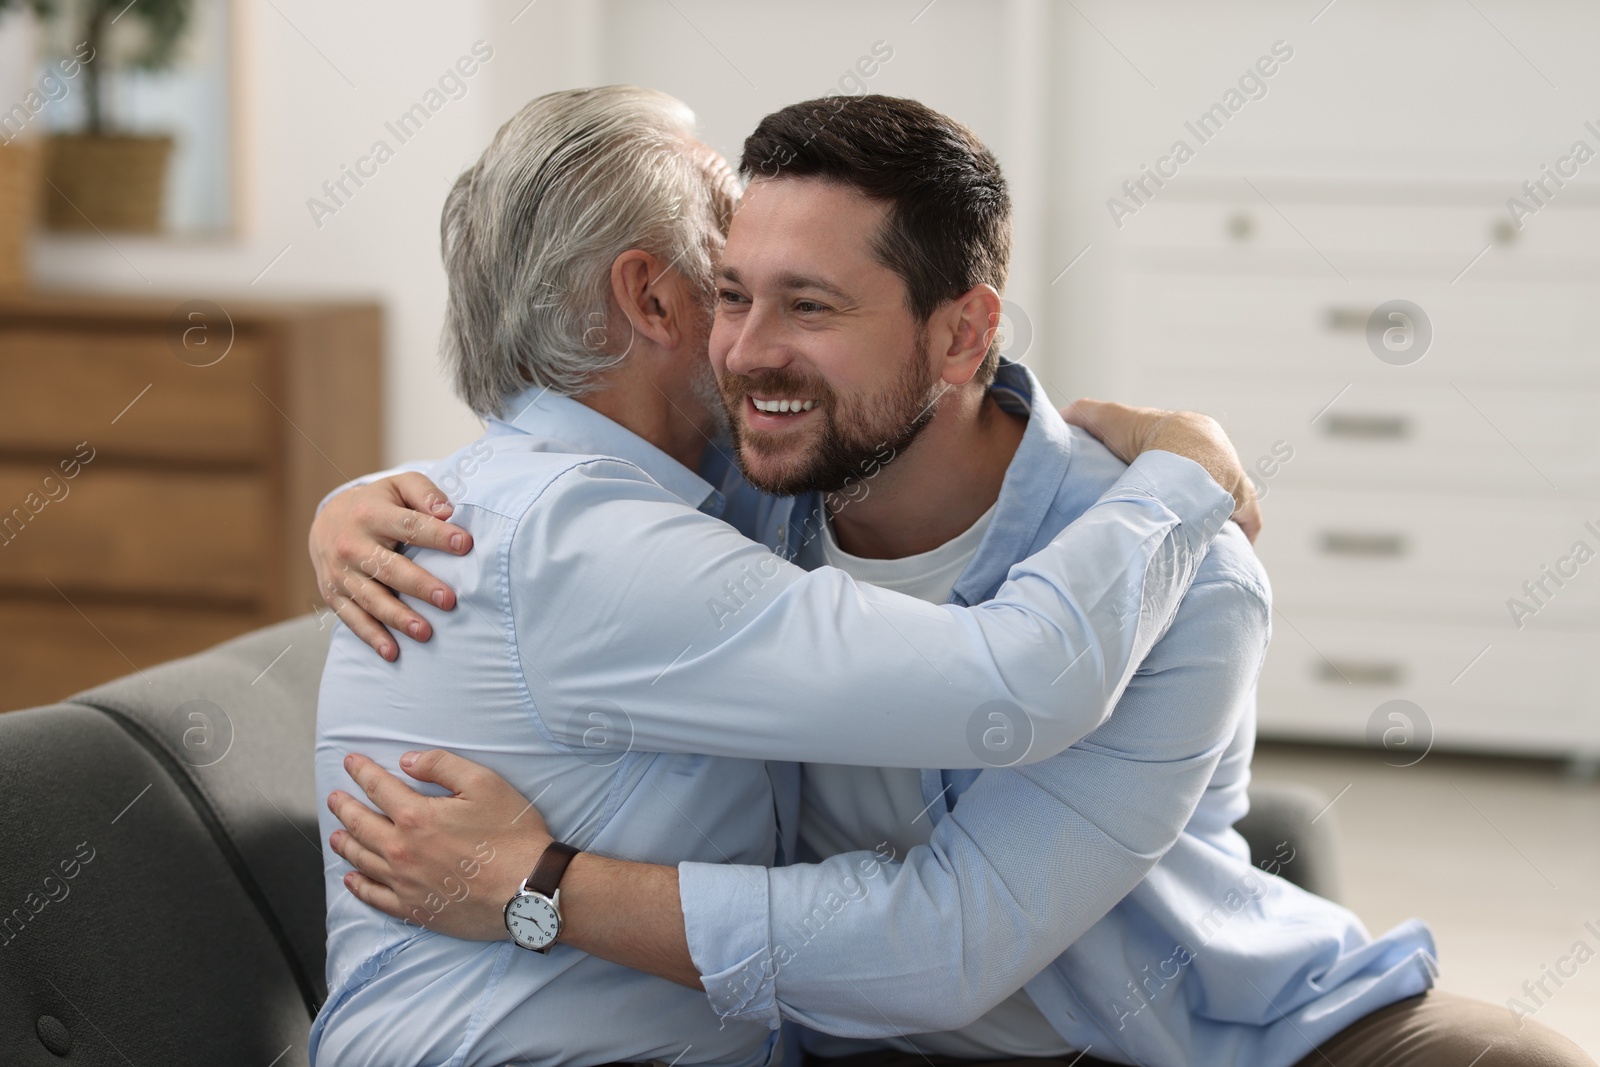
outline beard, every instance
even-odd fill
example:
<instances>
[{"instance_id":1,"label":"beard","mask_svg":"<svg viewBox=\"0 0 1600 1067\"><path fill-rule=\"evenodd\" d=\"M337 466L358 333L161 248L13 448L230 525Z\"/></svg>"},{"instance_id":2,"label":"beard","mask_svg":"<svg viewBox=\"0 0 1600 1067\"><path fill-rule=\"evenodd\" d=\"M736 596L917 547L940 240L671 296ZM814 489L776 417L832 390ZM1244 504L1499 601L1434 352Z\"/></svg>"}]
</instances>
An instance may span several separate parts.
<instances>
[{"instance_id":1,"label":"beard","mask_svg":"<svg viewBox=\"0 0 1600 1067\"><path fill-rule=\"evenodd\" d=\"M791 496L809 492L836 493L880 470L909 447L933 419L940 394L939 381L924 356L925 334L920 332L911 353L904 360L896 380L880 394L839 397L823 379L787 370L764 370L748 375L727 373L721 381L721 396L742 473L753 486L772 495ZM816 399L822 429L790 469L769 473L753 469L752 459L780 457L796 446L778 435L748 429L740 416L747 396L752 393Z\"/></svg>"}]
</instances>

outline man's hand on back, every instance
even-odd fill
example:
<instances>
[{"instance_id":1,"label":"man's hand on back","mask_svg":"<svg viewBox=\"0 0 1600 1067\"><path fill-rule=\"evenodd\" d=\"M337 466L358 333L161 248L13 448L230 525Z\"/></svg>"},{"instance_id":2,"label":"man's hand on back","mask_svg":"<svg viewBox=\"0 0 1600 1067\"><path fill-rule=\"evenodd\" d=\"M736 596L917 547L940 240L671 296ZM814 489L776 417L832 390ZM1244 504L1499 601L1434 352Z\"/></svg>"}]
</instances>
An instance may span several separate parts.
<instances>
[{"instance_id":1,"label":"man's hand on back","mask_svg":"<svg viewBox=\"0 0 1600 1067\"><path fill-rule=\"evenodd\" d=\"M471 549L472 539L467 531L443 521L454 512L444 493L423 474L408 472L344 491L328 501L312 523L308 546L322 596L335 613L352 631L387 660L396 660L399 650L387 627L424 642L433 634L427 621L400 601L396 593L404 593L448 611L455 606L455 593L428 572L395 550L401 543L462 555Z\"/></svg>"},{"instance_id":2,"label":"man's hand on back","mask_svg":"<svg viewBox=\"0 0 1600 1067\"><path fill-rule=\"evenodd\" d=\"M340 790L330 794L327 805L344 826L330 835L330 846L356 869L344 875L345 888L362 902L395 918L464 940L505 940L504 908L552 839L539 810L493 770L441 749L402 755L402 768L414 779L444 786L451 796L424 796L364 756L347 755L344 766L378 811ZM562 942L613 962L702 991L701 979L689 951L675 866L619 860L585 851L574 858L561 882Z\"/></svg>"},{"instance_id":3,"label":"man's hand on back","mask_svg":"<svg viewBox=\"0 0 1600 1067\"><path fill-rule=\"evenodd\" d=\"M452 792L440 797L423 795L364 755L347 755L345 768L378 810L373 810L343 791L331 792L327 805L344 826L329 835L332 849L357 869L344 875L345 887L363 902L387 914L457 938L472 940L506 939L503 910L551 839L540 812L503 778L490 769L443 750L431 750L402 756L401 765L413 779L441 785Z\"/></svg>"},{"instance_id":4,"label":"man's hand on back","mask_svg":"<svg viewBox=\"0 0 1600 1067\"><path fill-rule=\"evenodd\" d=\"M1253 483L1246 474L1230 439L1213 418L1193 412L1143 408L1084 398L1060 412L1066 421L1091 433L1123 461L1130 462L1142 452L1153 450L1169 451L1199 463L1234 498L1236 506L1233 517L1252 544L1262 528L1262 516Z\"/></svg>"}]
</instances>

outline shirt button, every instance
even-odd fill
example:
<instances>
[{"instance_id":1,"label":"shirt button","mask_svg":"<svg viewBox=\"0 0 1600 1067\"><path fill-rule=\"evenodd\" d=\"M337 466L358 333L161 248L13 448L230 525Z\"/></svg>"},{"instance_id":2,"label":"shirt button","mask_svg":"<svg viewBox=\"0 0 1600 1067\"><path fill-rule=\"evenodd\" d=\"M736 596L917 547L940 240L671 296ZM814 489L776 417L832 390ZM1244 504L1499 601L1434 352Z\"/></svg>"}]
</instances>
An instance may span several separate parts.
<instances>
[{"instance_id":1,"label":"shirt button","mask_svg":"<svg viewBox=\"0 0 1600 1067\"><path fill-rule=\"evenodd\" d=\"M786 535L787 529L786 525L779 525L777 532L777 540L781 543L786 541Z\"/></svg>"}]
</instances>

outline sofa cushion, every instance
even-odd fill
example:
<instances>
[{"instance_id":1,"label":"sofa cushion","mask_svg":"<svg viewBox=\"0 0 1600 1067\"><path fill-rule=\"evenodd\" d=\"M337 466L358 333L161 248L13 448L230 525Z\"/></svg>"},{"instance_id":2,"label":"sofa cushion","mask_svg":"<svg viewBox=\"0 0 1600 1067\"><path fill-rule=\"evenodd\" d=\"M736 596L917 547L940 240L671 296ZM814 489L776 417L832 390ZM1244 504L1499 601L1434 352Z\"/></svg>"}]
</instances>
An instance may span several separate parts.
<instances>
[{"instance_id":1,"label":"sofa cushion","mask_svg":"<svg viewBox=\"0 0 1600 1067\"><path fill-rule=\"evenodd\" d=\"M282 945L216 846L217 831L160 753L101 711L74 705L58 705L0 715L0 986L0 1063L22 1067L70 1062L85 1064L305 1064L309 1023L303 998Z\"/></svg>"},{"instance_id":2,"label":"sofa cushion","mask_svg":"<svg viewBox=\"0 0 1600 1067\"><path fill-rule=\"evenodd\" d=\"M1341 893L1339 842L1336 821L1331 808L1331 798L1314 788L1299 783L1257 780L1250 785L1250 812L1235 825L1250 846L1252 863L1315 894L1337 902Z\"/></svg>"},{"instance_id":3,"label":"sofa cushion","mask_svg":"<svg viewBox=\"0 0 1600 1067\"><path fill-rule=\"evenodd\" d=\"M235 865L242 885L262 904L265 921L289 944L296 978L311 1013L325 997L325 906L313 763L317 695L333 620L326 612L263 628L197 655L148 669L69 698L68 702L102 709L166 755L173 773L183 776L209 807L222 831L222 858Z\"/></svg>"}]
</instances>

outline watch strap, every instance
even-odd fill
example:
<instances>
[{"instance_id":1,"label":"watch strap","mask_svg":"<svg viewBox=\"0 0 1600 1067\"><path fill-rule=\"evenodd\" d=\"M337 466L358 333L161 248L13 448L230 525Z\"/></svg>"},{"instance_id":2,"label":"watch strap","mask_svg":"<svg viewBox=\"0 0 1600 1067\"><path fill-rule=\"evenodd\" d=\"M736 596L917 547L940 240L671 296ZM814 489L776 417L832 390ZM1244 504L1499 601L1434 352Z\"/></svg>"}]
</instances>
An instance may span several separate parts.
<instances>
[{"instance_id":1,"label":"watch strap","mask_svg":"<svg viewBox=\"0 0 1600 1067\"><path fill-rule=\"evenodd\" d=\"M540 894L548 898L554 897L563 876L570 862L581 850L563 842L553 841L540 857L525 883L527 890Z\"/></svg>"}]
</instances>

